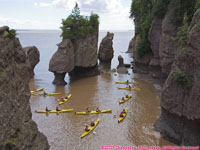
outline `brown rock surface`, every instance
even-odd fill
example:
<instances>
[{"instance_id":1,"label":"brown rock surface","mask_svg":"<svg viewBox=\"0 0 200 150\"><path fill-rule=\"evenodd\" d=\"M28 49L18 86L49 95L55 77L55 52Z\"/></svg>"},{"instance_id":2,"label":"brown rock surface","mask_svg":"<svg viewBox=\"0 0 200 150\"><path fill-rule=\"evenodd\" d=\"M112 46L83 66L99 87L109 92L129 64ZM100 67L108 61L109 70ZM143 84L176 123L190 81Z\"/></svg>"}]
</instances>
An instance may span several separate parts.
<instances>
[{"instance_id":1,"label":"brown rock surface","mask_svg":"<svg viewBox=\"0 0 200 150\"><path fill-rule=\"evenodd\" d=\"M133 53L133 52L135 45L135 36L134 36L129 43L129 45L127 53Z\"/></svg>"},{"instance_id":2,"label":"brown rock surface","mask_svg":"<svg viewBox=\"0 0 200 150\"><path fill-rule=\"evenodd\" d=\"M156 130L160 131L163 135L169 139L173 139L173 141L179 144L192 146L196 145L200 145L200 127L199 129L200 123L200 97L199 93L200 89L200 55L199 50L200 52L200 47L198 46L200 34L200 27L199 23L200 15L200 9L198 9L193 18L190 28L188 40L186 45L179 48L171 71L166 81L162 90L161 99L162 114L159 119L155 124ZM179 69L179 74L182 76L177 76L177 69Z\"/></svg>"},{"instance_id":3,"label":"brown rock surface","mask_svg":"<svg viewBox=\"0 0 200 150\"><path fill-rule=\"evenodd\" d=\"M71 40L63 40L62 42L58 44L58 49L54 54L51 59L49 65L49 71L53 72L55 76L53 83L57 85L64 85L67 83L64 80L65 74L72 71L74 68L74 50L73 46L71 42Z\"/></svg>"},{"instance_id":4,"label":"brown rock surface","mask_svg":"<svg viewBox=\"0 0 200 150\"><path fill-rule=\"evenodd\" d=\"M32 117L29 100L30 96L30 90L28 85L29 81L29 74L28 67L26 63L26 56L24 51L23 51L18 39L14 38L13 39L5 38L0 38L0 111L1 109L0 118L0 150L7 150L11 149L16 150L48 150L49 146L46 138L43 134L39 132L36 124L32 119Z\"/></svg>"},{"instance_id":5,"label":"brown rock surface","mask_svg":"<svg viewBox=\"0 0 200 150\"><path fill-rule=\"evenodd\" d=\"M122 56L120 54L118 57L119 65L117 67L117 72L121 74L125 74L129 72L128 71L124 64L124 60Z\"/></svg>"},{"instance_id":6,"label":"brown rock surface","mask_svg":"<svg viewBox=\"0 0 200 150\"><path fill-rule=\"evenodd\" d=\"M24 47L23 50L24 50L26 55L27 61L30 71L30 77L32 78L34 75L34 69L36 65L37 65L40 60L40 54L38 49L36 48L38 47L32 46L28 47Z\"/></svg>"},{"instance_id":7,"label":"brown rock surface","mask_svg":"<svg viewBox=\"0 0 200 150\"><path fill-rule=\"evenodd\" d=\"M101 62L110 63L114 55L113 52L114 54L113 45L113 39L114 33L110 33L108 31L106 37L104 37L100 44L98 55L98 57Z\"/></svg>"},{"instance_id":8,"label":"brown rock surface","mask_svg":"<svg viewBox=\"0 0 200 150\"><path fill-rule=\"evenodd\" d=\"M160 61L162 69L162 71L166 76L170 73L172 64L173 64L175 56L175 51L176 51L178 47L174 41L171 39L176 36L178 26L171 22L173 21L171 21L173 18L175 13L173 7L172 7L166 14L162 22L162 33L160 41L159 51Z\"/></svg>"}]
</instances>

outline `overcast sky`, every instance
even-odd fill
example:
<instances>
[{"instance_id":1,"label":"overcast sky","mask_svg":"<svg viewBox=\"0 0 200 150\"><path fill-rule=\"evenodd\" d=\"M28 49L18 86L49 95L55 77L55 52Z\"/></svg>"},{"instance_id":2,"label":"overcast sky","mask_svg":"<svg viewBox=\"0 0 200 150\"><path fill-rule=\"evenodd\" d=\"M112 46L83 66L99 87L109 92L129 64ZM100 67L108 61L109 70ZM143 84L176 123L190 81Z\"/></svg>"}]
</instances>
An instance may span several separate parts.
<instances>
[{"instance_id":1,"label":"overcast sky","mask_svg":"<svg viewBox=\"0 0 200 150\"><path fill-rule=\"evenodd\" d=\"M133 30L134 28L133 21L129 17L130 6L132 0L0 0L0 26L7 25L11 28L18 29L58 29L61 25L61 20L67 18L74 6L76 1L77 1L81 10L81 14L86 15L90 15L90 12L98 13L100 17L100 30Z\"/></svg>"}]
</instances>

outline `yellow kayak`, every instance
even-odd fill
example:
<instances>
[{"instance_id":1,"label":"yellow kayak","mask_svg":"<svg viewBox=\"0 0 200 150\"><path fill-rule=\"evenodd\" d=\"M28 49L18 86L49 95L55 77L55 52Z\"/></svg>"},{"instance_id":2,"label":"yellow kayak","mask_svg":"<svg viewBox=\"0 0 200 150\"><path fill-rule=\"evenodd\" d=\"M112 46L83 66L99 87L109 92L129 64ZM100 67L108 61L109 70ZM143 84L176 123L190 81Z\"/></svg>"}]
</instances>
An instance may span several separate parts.
<instances>
[{"instance_id":1,"label":"yellow kayak","mask_svg":"<svg viewBox=\"0 0 200 150\"><path fill-rule=\"evenodd\" d=\"M64 109L59 111L55 110L49 110L51 111L42 110L37 110L34 112L39 113L59 113L72 112L74 110L72 109Z\"/></svg>"},{"instance_id":2,"label":"yellow kayak","mask_svg":"<svg viewBox=\"0 0 200 150\"><path fill-rule=\"evenodd\" d=\"M31 91L31 94L42 91L45 89L43 88L39 88L41 89L37 89L33 91Z\"/></svg>"},{"instance_id":3,"label":"yellow kayak","mask_svg":"<svg viewBox=\"0 0 200 150\"><path fill-rule=\"evenodd\" d=\"M100 120L101 119L97 119L94 123L96 125L92 126L87 127L89 128L89 131L84 131L84 132L81 136L81 138L85 137L87 135L93 130L94 130L94 129L98 124Z\"/></svg>"},{"instance_id":4,"label":"yellow kayak","mask_svg":"<svg viewBox=\"0 0 200 150\"><path fill-rule=\"evenodd\" d=\"M120 101L119 104L123 103L129 100L132 96L132 94L129 94L127 99L126 97L125 99Z\"/></svg>"},{"instance_id":5,"label":"yellow kayak","mask_svg":"<svg viewBox=\"0 0 200 150\"><path fill-rule=\"evenodd\" d=\"M129 88L117 87L118 89L129 90L136 91L140 91L142 89L140 88Z\"/></svg>"},{"instance_id":6,"label":"yellow kayak","mask_svg":"<svg viewBox=\"0 0 200 150\"><path fill-rule=\"evenodd\" d=\"M61 93L49 93L45 94L33 94L33 96L50 96L61 95Z\"/></svg>"},{"instance_id":7,"label":"yellow kayak","mask_svg":"<svg viewBox=\"0 0 200 150\"><path fill-rule=\"evenodd\" d=\"M125 109L125 112L127 113L123 113L123 117L119 117L118 122L119 123L126 117L128 110L127 106Z\"/></svg>"},{"instance_id":8,"label":"yellow kayak","mask_svg":"<svg viewBox=\"0 0 200 150\"><path fill-rule=\"evenodd\" d=\"M98 112L96 111L91 111L90 114L94 114L107 113L112 113L112 109L108 109L110 110L102 110Z\"/></svg>"},{"instance_id":9,"label":"yellow kayak","mask_svg":"<svg viewBox=\"0 0 200 150\"><path fill-rule=\"evenodd\" d=\"M116 82L116 84L136 84L136 82Z\"/></svg>"},{"instance_id":10,"label":"yellow kayak","mask_svg":"<svg viewBox=\"0 0 200 150\"><path fill-rule=\"evenodd\" d=\"M59 103L59 105L61 105L65 103L71 98L72 94L69 94L66 99L65 97L62 102L61 100Z\"/></svg>"},{"instance_id":11,"label":"yellow kayak","mask_svg":"<svg viewBox=\"0 0 200 150\"><path fill-rule=\"evenodd\" d=\"M94 114L107 113L111 113L112 111L112 109L108 109L110 110L102 110L98 112L94 111L86 112L75 112L76 115L85 115Z\"/></svg>"}]
</instances>

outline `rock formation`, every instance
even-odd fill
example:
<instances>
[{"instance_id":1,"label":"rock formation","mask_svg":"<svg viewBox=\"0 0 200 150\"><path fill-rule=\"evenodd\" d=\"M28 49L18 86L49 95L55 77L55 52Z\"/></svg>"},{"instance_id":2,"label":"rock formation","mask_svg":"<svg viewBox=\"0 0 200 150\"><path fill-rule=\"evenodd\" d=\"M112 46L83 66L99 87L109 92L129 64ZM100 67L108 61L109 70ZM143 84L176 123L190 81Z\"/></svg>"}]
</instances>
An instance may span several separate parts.
<instances>
[{"instance_id":1,"label":"rock formation","mask_svg":"<svg viewBox=\"0 0 200 150\"><path fill-rule=\"evenodd\" d=\"M138 56L136 49L135 49L133 54L134 62L134 67L133 71L138 73L153 74L157 76L159 78L165 78L169 75L174 58L175 58L174 51L178 48L173 39L176 35L177 33L178 25L177 25L172 21L175 14L174 11L173 6L171 10L170 8L163 18L159 18L155 17L152 22L150 30L149 29L148 39L150 43L151 47L152 53L148 53L145 55L141 57ZM139 37L140 36L136 35L134 41L136 44ZM135 32L138 33L138 31Z\"/></svg>"},{"instance_id":2,"label":"rock formation","mask_svg":"<svg viewBox=\"0 0 200 150\"><path fill-rule=\"evenodd\" d=\"M67 83L64 80L65 75L67 72L71 72L74 68L74 50L73 46L71 42L71 40L63 40L62 42L58 44L58 49L52 57L49 64L49 71L53 72L55 77L53 83L57 85L64 85Z\"/></svg>"},{"instance_id":3,"label":"rock formation","mask_svg":"<svg viewBox=\"0 0 200 150\"><path fill-rule=\"evenodd\" d=\"M163 134L163 136L172 141L178 144L185 145L200 145L200 127L199 129L200 123L200 98L199 94L200 88L200 80L199 82L200 74L200 52L199 54L200 49L199 45L200 41L199 39L200 35L200 27L199 23L200 17L200 7L195 14L190 25L189 32L186 45L182 45L178 50L176 56L172 69L166 81L162 90L161 99L161 103L162 113L160 117L157 121L155 125L155 129Z\"/></svg>"},{"instance_id":4,"label":"rock formation","mask_svg":"<svg viewBox=\"0 0 200 150\"><path fill-rule=\"evenodd\" d=\"M26 62L26 57L25 53L22 48L18 39L16 38L9 38L0 36L0 105L0 111L1 109L0 118L0 150L11 150L9 149L17 150L48 150L49 146L46 138L43 134L39 132L36 123L32 119L32 117L29 100L30 96L30 90L28 85L29 81L29 73L28 66Z\"/></svg>"},{"instance_id":5,"label":"rock formation","mask_svg":"<svg viewBox=\"0 0 200 150\"><path fill-rule=\"evenodd\" d=\"M134 48L135 44L135 38L137 37L133 37L129 43L129 45L127 53L133 53Z\"/></svg>"},{"instance_id":6,"label":"rock formation","mask_svg":"<svg viewBox=\"0 0 200 150\"><path fill-rule=\"evenodd\" d=\"M27 61L29 67L30 77L31 79L34 75L34 69L36 65L37 65L40 60L40 54L38 49L36 48L38 47L32 46L28 47L24 47L23 50L24 50L26 55Z\"/></svg>"},{"instance_id":7,"label":"rock formation","mask_svg":"<svg viewBox=\"0 0 200 150\"><path fill-rule=\"evenodd\" d=\"M53 72L55 76L53 83L57 85L65 85L66 83L64 80L66 73L70 73L68 74L73 77L76 76L80 77L93 76L99 74L99 72L97 62L97 58L98 30L97 30L93 33L88 35L87 37L79 39L72 40L64 40L57 46L59 47L57 51L52 57L50 61L49 67L49 71Z\"/></svg>"},{"instance_id":8,"label":"rock formation","mask_svg":"<svg viewBox=\"0 0 200 150\"><path fill-rule=\"evenodd\" d=\"M113 52L114 54L113 45L113 38L114 34L112 33L107 32L107 33L106 37L104 37L100 44L98 55L98 57L101 63L102 62L107 63L111 63L111 61L114 55Z\"/></svg>"},{"instance_id":9,"label":"rock formation","mask_svg":"<svg viewBox=\"0 0 200 150\"><path fill-rule=\"evenodd\" d=\"M75 66L71 73L70 71L70 76L86 77L90 76L99 75L100 71L99 73L97 62L98 56L97 58L98 40L98 29L96 29L96 31L85 38L81 39L73 40L73 44L75 57Z\"/></svg>"},{"instance_id":10,"label":"rock formation","mask_svg":"<svg viewBox=\"0 0 200 150\"><path fill-rule=\"evenodd\" d=\"M119 65L117 67L117 72L121 74L125 74L129 72L128 71L124 64L124 60L122 56L120 54L118 57Z\"/></svg>"}]
</instances>

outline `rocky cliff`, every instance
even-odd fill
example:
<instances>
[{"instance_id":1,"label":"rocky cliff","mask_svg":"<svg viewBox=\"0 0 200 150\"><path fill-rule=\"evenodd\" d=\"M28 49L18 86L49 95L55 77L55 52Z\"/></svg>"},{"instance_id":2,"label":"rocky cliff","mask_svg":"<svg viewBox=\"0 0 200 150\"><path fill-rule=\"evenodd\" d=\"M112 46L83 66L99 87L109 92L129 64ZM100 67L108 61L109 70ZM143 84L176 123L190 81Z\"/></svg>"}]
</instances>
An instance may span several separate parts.
<instances>
[{"instance_id":1,"label":"rocky cliff","mask_svg":"<svg viewBox=\"0 0 200 150\"><path fill-rule=\"evenodd\" d=\"M32 115L31 113L29 100L30 96L30 90L28 85L29 79L29 75L28 66L26 62L26 57L25 53L22 48L18 39L13 37L12 38L0 36L0 111L1 109L0 118L0 150L11 150L9 149L17 150L48 150L49 146L46 138L43 134L39 132L36 123L32 119Z\"/></svg>"},{"instance_id":2,"label":"rocky cliff","mask_svg":"<svg viewBox=\"0 0 200 150\"><path fill-rule=\"evenodd\" d=\"M165 137L179 144L188 145L200 145L200 127L199 129L200 123L200 98L199 94L200 86L199 80L200 76L200 46L199 48L200 41L199 36L200 38L200 26L199 22L200 18L200 9L198 9L194 16L189 28L189 32L187 41L186 45L179 48L171 71L166 81L162 90L161 99L162 114L159 119L156 123L155 126L157 130L164 134Z\"/></svg>"},{"instance_id":3,"label":"rocky cliff","mask_svg":"<svg viewBox=\"0 0 200 150\"><path fill-rule=\"evenodd\" d=\"M94 32L88 35L84 38L75 39L71 40L68 39L64 40L59 44L58 45L58 49L52 57L49 64L49 71L53 72L55 77L53 83L57 85L65 85L66 83L64 80L66 72L67 73L69 73L72 77L76 76L81 77L93 76L99 74L99 72L97 64L97 59L98 39L98 30L97 28Z\"/></svg>"},{"instance_id":4,"label":"rocky cliff","mask_svg":"<svg viewBox=\"0 0 200 150\"><path fill-rule=\"evenodd\" d=\"M197 1L177 0L176 1L160 0L154 3L154 1L149 1L143 2L138 0L134 0L132 4L132 11L135 16L136 26L136 30L134 52L134 66L133 70L140 73L148 73L156 77L166 78L161 94L161 108L162 112L159 119L155 122L155 129L161 133L163 137L177 144L193 146L196 145L200 145L200 109L199 111L200 103L200 99L198 91L200 90L199 82L200 74L199 70L200 56L199 50L200 40L199 41L200 33L200 5ZM139 3L140 7L136 7ZM145 8L149 7L149 9Z\"/></svg>"}]
</instances>

